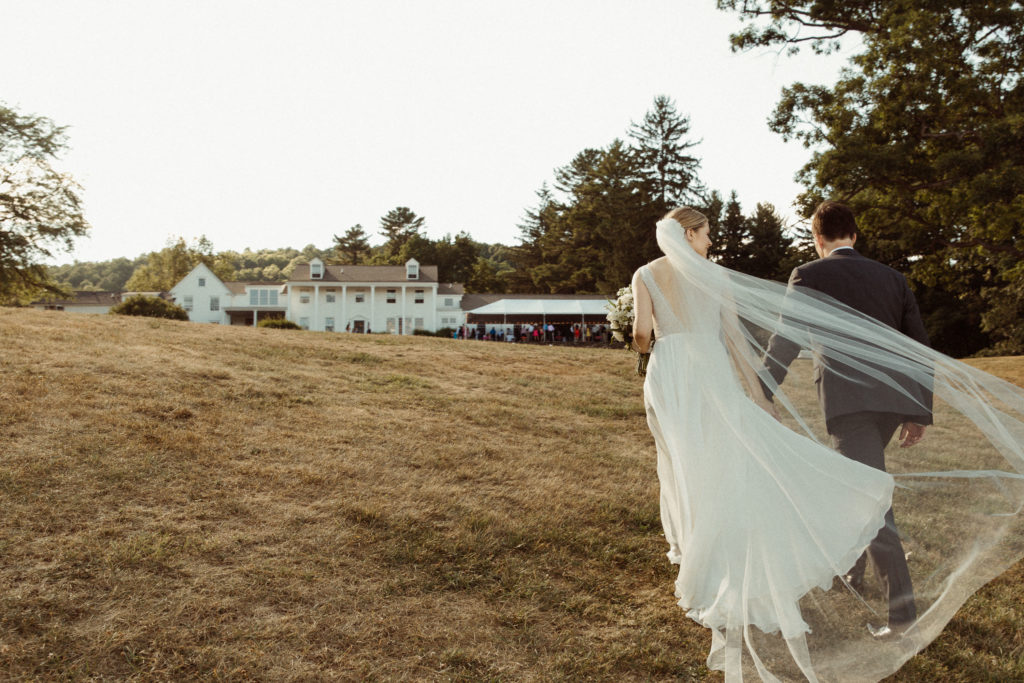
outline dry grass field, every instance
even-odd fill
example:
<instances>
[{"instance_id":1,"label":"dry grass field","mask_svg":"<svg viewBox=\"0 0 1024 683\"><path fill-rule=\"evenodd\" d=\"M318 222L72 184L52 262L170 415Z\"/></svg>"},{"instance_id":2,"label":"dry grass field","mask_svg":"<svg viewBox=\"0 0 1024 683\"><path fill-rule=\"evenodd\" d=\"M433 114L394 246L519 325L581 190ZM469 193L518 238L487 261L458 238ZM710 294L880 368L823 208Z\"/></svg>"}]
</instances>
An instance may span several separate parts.
<instances>
[{"instance_id":1,"label":"dry grass field","mask_svg":"<svg viewBox=\"0 0 1024 683\"><path fill-rule=\"evenodd\" d=\"M644 418L640 387L624 351L233 328L154 320L0 309L0 678L7 680L682 680L721 680L703 665L711 637L677 608L659 520L654 448ZM1010 681L1024 673L1024 565L1018 564L971 599L941 637L893 678L898 681ZM1017 382L1024 380L1024 359L987 359L977 364Z\"/></svg>"}]
</instances>

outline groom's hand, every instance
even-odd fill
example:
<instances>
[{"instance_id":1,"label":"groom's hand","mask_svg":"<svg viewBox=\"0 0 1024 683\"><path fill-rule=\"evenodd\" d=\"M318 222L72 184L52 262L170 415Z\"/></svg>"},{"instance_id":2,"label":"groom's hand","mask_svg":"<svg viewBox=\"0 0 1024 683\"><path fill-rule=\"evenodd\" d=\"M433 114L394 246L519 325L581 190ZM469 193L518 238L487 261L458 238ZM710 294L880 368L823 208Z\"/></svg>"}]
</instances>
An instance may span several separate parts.
<instances>
[{"instance_id":1,"label":"groom's hand","mask_svg":"<svg viewBox=\"0 0 1024 683\"><path fill-rule=\"evenodd\" d=\"M910 447L918 443L923 437L926 427L912 422L904 422L899 437L902 448Z\"/></svg>"}]
</instances>

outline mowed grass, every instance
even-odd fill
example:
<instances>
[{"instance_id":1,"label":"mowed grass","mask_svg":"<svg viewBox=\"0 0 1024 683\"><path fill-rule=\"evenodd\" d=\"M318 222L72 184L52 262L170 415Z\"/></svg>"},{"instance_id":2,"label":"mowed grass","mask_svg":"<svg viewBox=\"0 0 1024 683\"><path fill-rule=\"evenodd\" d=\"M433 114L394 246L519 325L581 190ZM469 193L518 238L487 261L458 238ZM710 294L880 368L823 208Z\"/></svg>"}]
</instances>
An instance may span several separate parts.
<instances>
[{"instance_id":1,"label":"mowed grass","mask_svg":"<svg viewBox=\"0 0 1024 683\"><path fill-rule=\"evenodd\" d=\"M14 680L132 679L137 680L721 680L703 665L711 638L676 606L660 523L654 446L644 419L640 384L624 351L266 330L114 317L0 309L0 678ZM1024 565L1018 564L971 599L939 639L892 680L1010 681L1024 658ZM1020 381L1024 359L991 359L986 369Z\"/></svg>"}]
</instances>

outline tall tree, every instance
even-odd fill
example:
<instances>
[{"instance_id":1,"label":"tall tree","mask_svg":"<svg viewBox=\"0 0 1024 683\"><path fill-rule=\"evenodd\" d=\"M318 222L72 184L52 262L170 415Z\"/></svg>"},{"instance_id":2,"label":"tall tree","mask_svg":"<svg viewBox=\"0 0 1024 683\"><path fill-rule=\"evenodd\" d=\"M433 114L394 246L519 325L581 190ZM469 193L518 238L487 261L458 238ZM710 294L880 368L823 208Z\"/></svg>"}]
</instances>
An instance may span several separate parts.
<instances>
[{"instance_id":1,"label":"tall tree","mask_svg":"<svg viewBox=\"0 0 1024 683\"><path fill-rule=\"evenodd\" d=\"M664 95L655 96L652 108L646 113L641 123L630 123L629 135L634 141L641 171L648 179L652 186L651 193L660 204L659 209L665 211L676 205L701 203L704 199L705 190L697 175L701 161L687 152L701 142L687 140L690 129L690 117L679 114L671 98Z\"/></svg>"},{"instance_id":2,"label":"tall tree","mask_svg":"<svg viewBox=\"0 0 1024 683\"><path fill-rule=\"evenodd\" d=\"M387 240L383 246L383 255L386 262L398 262L401 250L404 244L423 229L425 221L424 217L418 216L408 207L400 206L389 211L380 221L380 233Z\"/></svg>"},{"instance_id":3,"label":"tall tree","mask_svg":"<svg viewBox=\"0 0 1024 683\"><path fill-rule=\"evenodd\" d=\"M823 197L845 200L858 212L862 248L870 255L908 273L921 301L948 311L978 304L981 325L995 352L1024 354L1024 201L1024 81L1024 6L1018 0L958 1L799 0L718 0L719 8L738 12L747 25L732 37L734 50L782 44L795 51L805 44L818 52L834 51L845 34L859 35L861 48L832 87L795 84L785 89L769 125L783 137L797 139L816 151L798 176L808 189L801 199L806 213ZM932 336L963 339L974 335L963 318L949 317L945 322L932 319ZM954 299L944 303L935 299L943 292Z\"/></svg>"},{"instance_id":4,"label":"tall tree","mask_svg":"<svg viewBox=\"0 0 1024 683\"><path fill-rule=\"evenodd\" d=\"M474 241L469 234L463 231L454 236L448 235L434 242L434 257L431 262L438 266L438 276L441 282L454 282L463 283L467 282L475 266L477 259L480 255L482 245Z\"/></svg>"},{"instance_id":5,"label":"tall tree","mask_svg":"<svg viewBox=\"0 0 1024 683\"><path fill-rule=\"evenodd\" d=\"M754 214L748 218L747 223L750 242L748 257L744 273L763 278L786 281L794 264L788 259L794 240L785 233L783 220L776 212L774 206L768 203L758 203Z\"/></svg>"},{"instance_id":6,"label":"tall tree","mask_svg":"<svg viewBox=\"0 0 1024 683\"><path fill-rule=\"evenodd\" d=\"M712 247L709 256L721 265L731 269L746 272L750 255L750 239L749 222L743 214L736 192L732 190L729 200L724 206L724 212L717 227L717 233L713 238Z\"/></svg>"},{"instance_id":7,"label":"tall tree","mask_svg":"<svg viewBox=\"0 0 1024 683\"><path fill-rule=\"evenodd\" d=\"M361 224L356 224L348 229L342 236L334 235L334 239L335 243L334 248L340 258L346 263L355 265L361 263L364 255L368 254L370 247L367 236Z\"/></svg>"},{"instance_id":8,"label":"tall tree","mask_svg":"<svg viewBox=\"0 0 1024 683\"><path fill-rule=\"evenodd\" d=\"M67 147L65 129L42 117L20 114L16 111L0 104L0 302L12 303L29 299L42 292L66 295L66 290L54 282L42 262L52 256L55 249L71 251L74 238L86 235L89 226L83 215L79 194L81 189L68 175L60 172L51 165Z\"/></svg>"}]
</instances>

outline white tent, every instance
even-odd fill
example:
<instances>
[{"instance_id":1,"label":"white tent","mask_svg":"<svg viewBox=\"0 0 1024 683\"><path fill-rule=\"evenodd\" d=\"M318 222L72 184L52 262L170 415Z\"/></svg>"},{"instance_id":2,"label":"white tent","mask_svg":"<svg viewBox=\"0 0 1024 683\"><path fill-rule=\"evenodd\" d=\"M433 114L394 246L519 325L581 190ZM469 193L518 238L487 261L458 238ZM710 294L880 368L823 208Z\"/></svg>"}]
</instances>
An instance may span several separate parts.
<instances>
[{"instance_id":1,"label":"white tent","mask_svg":"<svg viewBox=\"0 0 1024 683\"><path fill-rule=\"evenodd\" d=\"M466 312L476 315L530 315L539 316L596 315L604 316L607 312L607 301L602 299L503 299Z\"/></svg>"}]
</instances>

